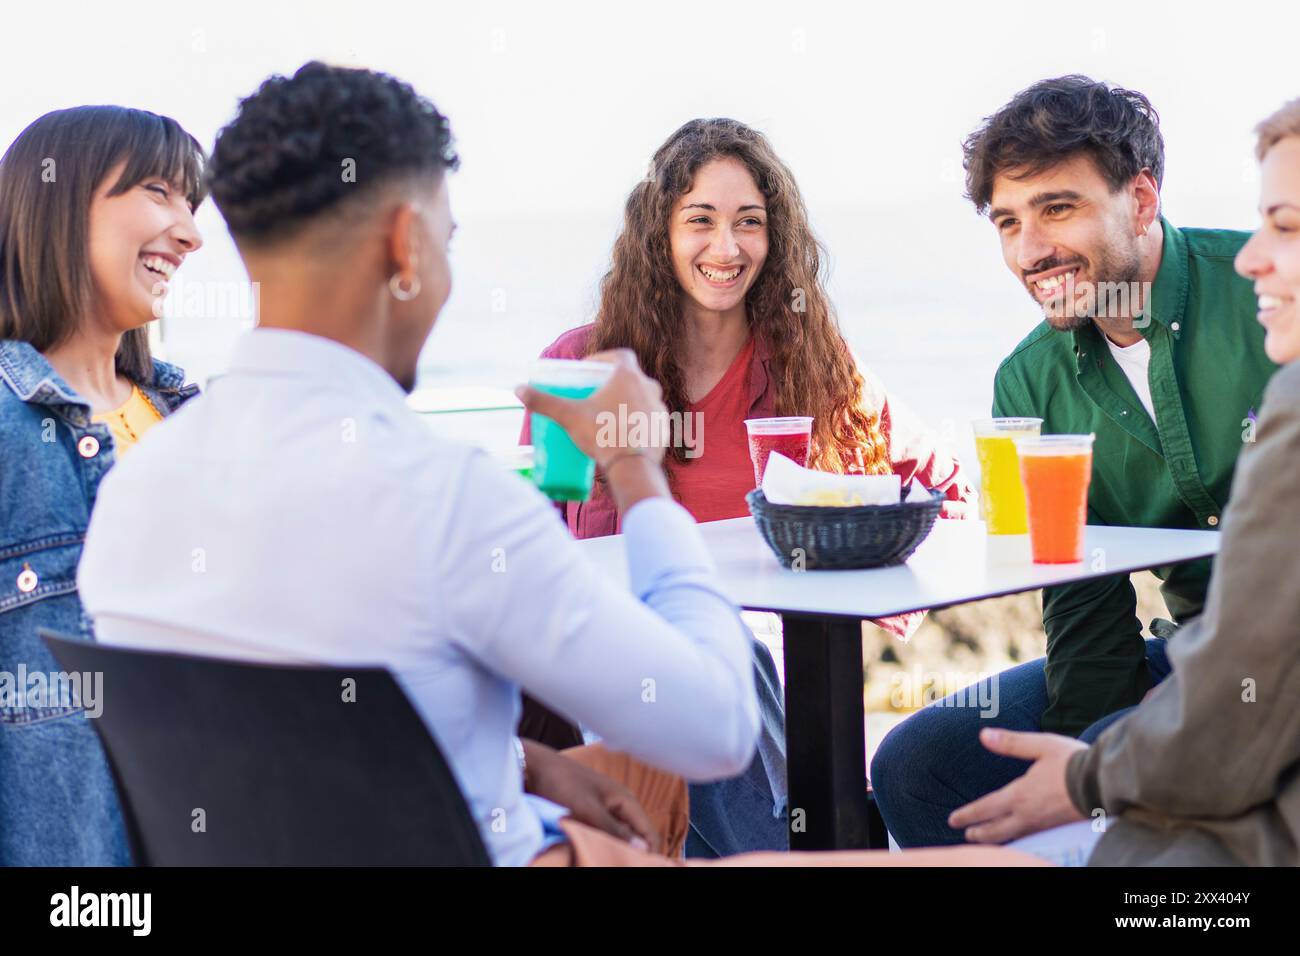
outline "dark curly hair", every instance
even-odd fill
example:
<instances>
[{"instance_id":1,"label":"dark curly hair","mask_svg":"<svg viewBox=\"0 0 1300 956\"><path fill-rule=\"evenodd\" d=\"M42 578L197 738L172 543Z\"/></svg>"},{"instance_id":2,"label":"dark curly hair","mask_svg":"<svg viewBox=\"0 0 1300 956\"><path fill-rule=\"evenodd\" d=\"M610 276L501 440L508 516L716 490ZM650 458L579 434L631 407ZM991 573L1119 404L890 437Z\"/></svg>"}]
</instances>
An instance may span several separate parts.
<instances>
[{"instance_id":1,"label":"dark curly hair","mask_svg":"<svg viewBox=\"0 0 1300 956\"><path fill-rule=\"evenodd\" d=\"M995 176L1016 167L1033 176L1081 152L1090 155L1113 191L1147 168L1160 187L1164 170L1164 145L1159 129L1159 116L1149 100L1139 92L1111 86L1082 75L1069 75L1041 81L1018 93L1005 107L986 119L963 143L967 196L982 215L990 205Z\"/></svg>"},{"instance_id":2,"label":"dark curly hair","mask_svg":"<svg viewBox=\"0 0 1300 956\"><path fill-rule=\"evenodd\" d=\"M264 243L290 235L316 216L403 176L425 174L437 176L460 165L447 118L409 85L387 74L361 69L336 67L312 60L290 77L272 76L240 104L238 115L219 132L208 169L211 195L237 242Z\"/></svg>"}]
</instances>

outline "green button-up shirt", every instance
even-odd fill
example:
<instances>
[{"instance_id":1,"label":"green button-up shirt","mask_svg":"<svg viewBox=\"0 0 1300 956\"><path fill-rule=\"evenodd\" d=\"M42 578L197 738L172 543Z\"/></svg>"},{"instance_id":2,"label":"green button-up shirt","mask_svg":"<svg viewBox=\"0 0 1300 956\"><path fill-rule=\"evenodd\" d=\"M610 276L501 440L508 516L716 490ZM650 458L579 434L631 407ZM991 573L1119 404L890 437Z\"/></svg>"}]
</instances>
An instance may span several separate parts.
<instances>
[{"instance_id":1,"label":"green button-up shirt","mask_svg":"<svg viewBox=\"0 0 1300 956\"><path fill-rule=\"evenodd\" d=\"M1150 344L1149 383L1156 421L1151 419L1093 323L1071 333L1055 331L1044 321L1002 363L995 378L994 416L1042 417L1044 433L1096 433L1088 506L1089 524L1215 530L1229 495L1236 460L1244 442L1254 440L1254 420L1266 385L1277 366L1266 357L1252 285L1234 272L1233 261L1249 234L1224 230L1178 229L1162 219L1164 251L1145 312L1134 324ZM1043 618L1047 639L1046 677L1049 701L1041 730L1076 736L1097 719L1139 702L1151 685L1133 587L1127 574L1043 589ZM1212 565L1206 560L1156 570L1170 612L1180 624L1202 612ZM1086 555L1084 560L1105 562L1105 555Z\"/></svg>"}]
</instances>

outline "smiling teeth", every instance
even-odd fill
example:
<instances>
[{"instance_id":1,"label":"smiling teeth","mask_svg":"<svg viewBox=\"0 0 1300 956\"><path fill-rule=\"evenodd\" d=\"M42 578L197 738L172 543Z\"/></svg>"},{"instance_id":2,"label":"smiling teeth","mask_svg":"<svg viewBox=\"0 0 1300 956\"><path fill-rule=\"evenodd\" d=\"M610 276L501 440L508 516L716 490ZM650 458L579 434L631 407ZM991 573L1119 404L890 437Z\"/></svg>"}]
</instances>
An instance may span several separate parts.
<instances>
[{"instance_id":1,"label":"smiling teeth","mask_svg":"<svg viewBox=\"0 0 1300 956\"><path fill-rule=\"evenodd\" d=\"M1067 279L1075 274L1077 270L1071 270L1069 272L1038 281L1035 283L1040 290L1047 291L1057 288L1063 284Z\"/></svg>"},{"instance_id":2,"label":"smiling teeth","mask_svg":"<svg viewBox=\"0 0 1300 956\"><path fill-rule=\"evenodd\" d=\"M143 256L142 260L145 267L153 271L161 273L165 278L170 279L174 274L176 270L176 266L171 262L158 256Z\"/></svg>"},{"instance_id":3,"label":"smiling teeth","mask_svg":"<svg viewBox=\"0 0 1300 956\"><path fill-rule=\"evenodd\" d=\"M724 282L731 281L739 275L740 271L740 267L727 271L719 271L700 266L700 271L708 278L712 281L719 282Z\"/></svg>"},{"instance_id":4,"label":"smiling teeth","mask_svg":"<svg viewBox=\"0 0 1300 956\"><path fill-rule=\"evenodd\" d=\"M1258 298L1258 306L1260 310L1267 310L1277 308L1284 304L1286 300L1280 297L1269 295L1260 295Z\"/></svg>"}]
</instances>

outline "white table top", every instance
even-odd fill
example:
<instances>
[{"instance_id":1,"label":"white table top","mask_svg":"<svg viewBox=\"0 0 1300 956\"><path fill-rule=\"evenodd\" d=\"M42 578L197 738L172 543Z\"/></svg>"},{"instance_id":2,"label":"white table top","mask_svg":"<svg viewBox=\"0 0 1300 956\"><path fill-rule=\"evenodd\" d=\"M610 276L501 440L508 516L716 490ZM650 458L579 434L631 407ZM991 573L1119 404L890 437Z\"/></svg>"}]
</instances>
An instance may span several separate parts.
<instances>
[{"instance_id":1,"label":"white table top","mask_svg":"<svg viewBox=\"0 0 1300 956\"><path fill-rule=\"evenodd\" d=\"M513 410L522 409L522 404L512 392L506 389L481 386L449 386L445 387L424 387L416 389L407 398L407 406L420 414L440 414Z\"/></svg>"},{"instance_id":2,"label":"white table top","mask_svg":"<svg viewBox=\"0 0 1300 956\"><path fill-rule=\"evenodd\" d=\"M1212 531L1090 526L1086 529L1085 562L1065 565L1035 565L1031 560L1027 536L987 536L983 521L938 519L931 534L904 565L880 569L837 571L794 571L783 568L759 534L751 517L700 524L701 533L716 563L724 593L744 609L856 618L879 618L915 610L932 609L1117 573L1146 569L1216 555L1221 533ZM602 570L626 584L627 568L622 535L581 540L579 544Z\"/></svg>"}]
</instances>

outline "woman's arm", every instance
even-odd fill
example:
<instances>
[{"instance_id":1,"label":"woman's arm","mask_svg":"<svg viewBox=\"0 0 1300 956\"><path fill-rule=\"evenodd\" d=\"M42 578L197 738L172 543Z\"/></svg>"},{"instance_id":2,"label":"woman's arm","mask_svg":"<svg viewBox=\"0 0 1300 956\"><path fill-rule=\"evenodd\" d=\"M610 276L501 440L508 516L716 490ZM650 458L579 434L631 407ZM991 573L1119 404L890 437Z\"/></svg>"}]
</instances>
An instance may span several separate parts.
<instances>
[{"instance_id":1,"label":"woman's arm","mask_svg":"<svg viewBox=\"0 0 1300 956\"><path fill-rule=\"evenodd\" d=\"M890 395L871 371L858 361L858 369L864 380L863 407L879 413L881 430L888 442L893 469L905 485L915 479L924 487L942 492L945 497L942 516L948 518L966 518L976 501L974 488L956 456L945 447L939 436L896 395Z\"/></svg>"},{"instance_id":2,"label":"woman's arm","mask_svg":"<svg viewBox=\"0 0 1300 956\"><path fill-rule=\"evenodd\" d=\"M924 487L943 492L946 497L941 515L946 518L965 518L970 515L976 500L974 487L957 457L944 447L937 434L920 420L897 398L886 397L881 413L881 427L889 440L894 470L905 484L914 479L919 481Z\"/></svg>"},{"instance_id":3,"label":"woman's arm","mask_svg":"<svg viewBox=\"0 0 1300 956\"><path fill-rule=\"evenodd\" d=\"M904 485L916 479L925 488L941 491L946 496L940 516L947 518L966 518L975 501L975 492L957 458L944 449L934 433L898 399L889 395L881 382L855 355L854 360L863 379L862 403L865 410L879 414L881 431L888 444L893 469ZM919 611L871 621L900 640L908 640L921 624L926 612Z\"/></svg>"}]
</instances>

